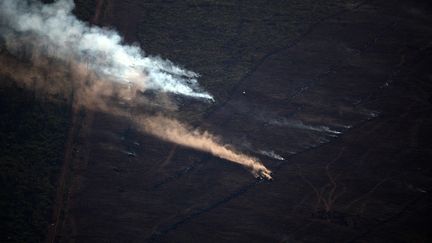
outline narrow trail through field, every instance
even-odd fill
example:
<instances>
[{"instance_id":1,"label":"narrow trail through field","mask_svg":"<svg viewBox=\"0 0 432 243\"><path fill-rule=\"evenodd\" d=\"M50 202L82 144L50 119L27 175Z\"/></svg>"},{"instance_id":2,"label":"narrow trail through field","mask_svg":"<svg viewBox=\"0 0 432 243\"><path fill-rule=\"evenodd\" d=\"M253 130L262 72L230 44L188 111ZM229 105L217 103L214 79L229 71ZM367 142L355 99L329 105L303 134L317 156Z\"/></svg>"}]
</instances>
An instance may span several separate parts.
<instances>
[{"instance_id":1,"label":"narrow trail through field","mask_svg":"<svg viewBox=\"0 0 432 243\"><path fill-rule=\"evenodd\" d=\"M48 228L46 239L46 243L53 243L58 241L57 238L61 232L65 223L65 219L70 195L70 189L72 182L68 182L68 180L73 180L70 174L73 167L73 163L77 160L76 156L78 151L76 151L76 144L78 136L84 133L87 133L93 121L94 113L92 110L83 110L85 109L76 102L75 90L72 90L71 101L70 122L70 126L67 137L67 140L65 144L64 157L59 177L58 178L56 194L54 204L52 211L52 220ZM98 0L96 10L91 24L97 24L99 20L100 14L104 1L105 0ZM83 157L84 159L88 159L88 155ZM82 160L81 164L85 164L86 162ZM81 114L83 114L86 113L84 118ZM71 225L73 230L74 230L73 225Z\"/></svg>"},{"instance_id":2,"label":"narrow trail through field","mask_svg":"<svg viewBox=\"0 0 432 243\"><path fill-rule=\"evenodd\" d=\"M99 18L100 20L101 12L104 10L102 10L105 0L97 0L96 3L96 10L94 15L91 21L92 24L96 24L99 23Z\"/></svg>"},{"instance_id":3,"label":"narrow trail through field","mask_svg":"<svg viewBox=\"0 0 432 243\"><path fill-rule=\"evenodd\" d=\"M64 202L64 193L66 189L65 187L66 175L69 171L70 163L72 159L72 151L74 140L74 135L76 132L78 126L77 121L76 110L73 106L70 113L71 121L71 126L68 133L67 138L68 138L65 147L64 157L59 177L58 176L57 189L54 204L52 212L52 222L49 226L46 241L47 243L51 243L55 242L55 238L59 227L60 217Z\"/></svg>"}]
</instances>

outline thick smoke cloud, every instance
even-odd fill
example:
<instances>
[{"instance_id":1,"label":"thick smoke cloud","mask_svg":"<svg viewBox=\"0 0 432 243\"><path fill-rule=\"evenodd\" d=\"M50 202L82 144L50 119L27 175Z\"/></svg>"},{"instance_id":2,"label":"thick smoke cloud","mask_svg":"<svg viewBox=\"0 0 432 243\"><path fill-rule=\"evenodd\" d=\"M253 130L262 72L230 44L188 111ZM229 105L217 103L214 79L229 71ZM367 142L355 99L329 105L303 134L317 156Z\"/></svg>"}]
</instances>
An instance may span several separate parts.
<instances>
[{"instance_id":1,"label":"thick smoke cloud","mask_svg":"<svg viewBox=\"0 0 432 243\"><path fill-rule=\"evenodd\" d=\"M19 49L23 46L15 41L22 38L22 34L28 32L33 34L32 44L45 54L66 61L74 61L78 63L86 63L87 67L105 79L134 86L141 90L153 89L188 96L213 100L208 93L200 91L197 80L198 74L179 67L168 61L157 57L145 56L143 51L139 47L122 44L122 39L117 32L89 25L79 20L71 14L74 4L72 0L60 0L48 6L35 1L2 0L0 4L2 33L6 40L6 45L11 49Z\"/></svg>"},{"instance_id":2,"label":"thick smoke cloud","mask_svg":"<svg viewBox=\"0 0 432 243\"><path fill-rule=\"evenodd\" d=\"M167 94L171 93L203 100L213 100L212 96L200 88L197 80L198 74L179 67L170 62L159 57L147 56L139 47L123 44L122 38L114 31L91 26L77 19L71 12L74 7L73 0L60 0L52 4L46 5L34 0L0 0L0 36L9 52L18 57L23 55L32 62L23 64L6 55L0 55L0 73L12 77L26 87L33 89L37 88L46 94L62 93L65 97L72 92L75 104L93 110L106 112L132 120L141 131L170 142L210 153L216 156L245 166L257 177L271 178L271 172L257 159L234 150L229 145L224 145L218 137L207 132L191 128L187 125L174 119L165 116L176 109L176 104ZM124 107L136 106L157 107L164 115L131 114ZM157 90L153 99L141 95L138 91ZM121 105L112 105L113 100L120 100Z\"/></svg>"}]
</instances>

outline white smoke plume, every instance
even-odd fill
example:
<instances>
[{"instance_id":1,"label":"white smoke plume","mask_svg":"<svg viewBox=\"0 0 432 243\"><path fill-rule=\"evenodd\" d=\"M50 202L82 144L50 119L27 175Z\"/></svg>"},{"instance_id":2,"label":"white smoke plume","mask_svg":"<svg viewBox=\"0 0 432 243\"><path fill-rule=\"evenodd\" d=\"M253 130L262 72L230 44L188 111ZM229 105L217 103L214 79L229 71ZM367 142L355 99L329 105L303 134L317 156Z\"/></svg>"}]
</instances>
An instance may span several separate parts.
<instances>
[{"instance_id":1,"label":"white smoke plume","mask_svg":"<svg viewBox=\"0 0 432 243\"><path fill-rule=\"evenodd\" d=\"M53 4L45 5L35 0L0 0L0 36L9 52L18 56L23 50L29 53L32 64L22 64L18 61L10 62L11 58L0 55L0 72L12 77L29 88L38 87L46 93L66 92L72 88L77 103L89 109L111 113L134 121L139 129L167 141L210 153L216 156L242 165L249 169L255 176L271 179L271 172L257 159L239 152L220 142L219 138L207 132L203 132L193 129L178 121L161 116L152 116L148 117L144 114L132 114L120 107L140 105L150 106L155 102L140 96L138 91L153 90L158 91L156 104L166 111L172 111L176 105L163 93L170 93L212 101L213 97L198 86L198 74L179 67L168 61L158 57L146 56L139 47L124 44L119 34L114 31L91 26L77 19L71 12L74 7L73 0L59 0ZM112 106L113 98L120 98L124 106Z\"/></svg>"},{"instance_id":2,"label":"white smoke plume","mask_svg":"<svg viewBox=\"0 0 432 243\"><path fill-rule=\"evenodd\" d=\"M257 151L258 153L271 158L278 160L285 160L285 158L280 155L276 153L272 150L266 151L268 150L259 150Z\"/></svg>"},{"instance_id":3,"label":"white smoke plume","mask_svg":"<svg viewBox=\"0 0 432 243\"><path fill-rule=\"evenodd\" d=\"M6 42L7 47L11 50L19 51L24 46L18 42L23 33L32 33L32 45L45 55L69 62L85 63L87 67L105 79L133 86L143 91L149 89L206 99L213 100L213 97L199 88L197 80L198 74L179 67L168 61L158 57L146 56L140 47L122 44L123 40L117 32L89 25L79 20L71 13L74 7L74 0L60 0L52 4L43 4L37 1L25 0L0 0L0 30Z\"/></svg>"},{"instance_id":4,"label":"white smoke plume","mask_svg":"<svg viewBox=\"0 0 432 243\"><path fill-rule=\"evenodd\" d=\"M280 126L284 126L314 131L327 133L334 134L341 134L341 132L339 131L333 130L326 126L315 126L304 124L302 121L298 120L291 120L287 119L283 118L285 119L273 119L269 121L267 121L269 125Z\"/></svg>"}]
</instances>

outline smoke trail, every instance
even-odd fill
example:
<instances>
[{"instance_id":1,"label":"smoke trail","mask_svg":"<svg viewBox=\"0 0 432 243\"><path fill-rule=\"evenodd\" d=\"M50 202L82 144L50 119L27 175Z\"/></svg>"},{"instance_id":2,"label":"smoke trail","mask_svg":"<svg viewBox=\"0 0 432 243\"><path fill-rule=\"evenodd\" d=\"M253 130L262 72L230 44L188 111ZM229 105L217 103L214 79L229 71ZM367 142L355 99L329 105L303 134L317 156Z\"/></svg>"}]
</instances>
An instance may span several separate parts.
<instances>
[{"instance_id":1,"label":"smoke trail","mask_svg":"<svg viewBox=\"0 0 432 243\"><path fill-rule=\"evenodd\" d=\"M333 134L341 134L341 132L339 131L333 130L326 126L317 126L307 125L302 122L303 121L298 120L278 119L274 119L269 121L268 120L268 124L278 126L286 126L301 129L309 130L313 131L322 132Z\"/></svg>"},{"instance_id":2,"label":"smoke trail","mask_svg":"<svg viewBox=\"0 0 432 243\"><path fill-rule=\"evenodd\" d=\"M198 74L181 68L168 61L157 57L145 56L140 48L122 44L122 39L116 32L96 27L91 27L77 19L70 13L74 6L73 0L60 0L53 4L45 5L33 0L16 1L12 0L0 0L0 34L10 52L19 56L24 51L26 55L30 54L33 66L29 69L12 65L1 65L0 71L21 80L28 87L38 85L45 93L66 92L72 88L79 104L91 109L110 113L131 119L136 122L137 126L145 132L165 140L188 147L207 152L219 157L242 165L250 169L255 176L271 179L271 171L255 158L242 154L220 143L218 138L207 132L202 132L192 129L178 121L160 116L154 117L146 117L141 114L132 116L121 107L111 106L112 98L121 98L126 105L137 103L148 106L153 102L137 96L135 91L151 89L163 92L168 92L191 97L213 100L212 96L199 88L197 80ZM158 104L169 110L174 106L169 100L157 100ZM53 80L56 80L55 86L51 85Z\"/></svg>"},{"instance_id":3,"label":"smoke trail","mask_svg":"<svg viewBox=\"0 0 432 243\"><path fill-rule=\"evenodd\" d=\"M141 127L148 133L168 141L199 150L208 152L216 156L242 165L250 169L256 177L262 177L267 179L271 179L271 171L267 169L264 165L255 158L239 153L219 143L218 138L207 132L199 132L201 131L191 129L175 120L173 120L160 116L156 117L144 118L137 121L144 126Z\"/></svg>"},{"instance_id":4,"label":"smoke trail","mask_svg":"<svg viewBox=\"0 0 432 243\"><path fill-rule=\"evenodd\" d=\"M264 155L271 158L278 160L285 160L285 158L271 150L270 151L264 150L258 150L257 152L260 154Z\"/></svg>"},{"instance_id":5,"label":"smoke trail","mask_svg":"<svg viewBox=\"0 0 432 243\"><path fill-rule=\"evenodd\" d=\"M168 60L164 60L159 57L145 56L143 51L139 47L122 44L122 38L114 31L88 25L71 14L74 5L73 0L60 0L47 6L36 1L1 0L0 5L0 30L9 50L17 52L31 46L22 38L32 35L31 43L34 54L50 56L68 62L85 63L87 67L105 79L135 86L141 90L151 89L194 97L213 100L213 97L199 88L197 80L198 74L176 66Z\"/></svg>"}]
</instances>

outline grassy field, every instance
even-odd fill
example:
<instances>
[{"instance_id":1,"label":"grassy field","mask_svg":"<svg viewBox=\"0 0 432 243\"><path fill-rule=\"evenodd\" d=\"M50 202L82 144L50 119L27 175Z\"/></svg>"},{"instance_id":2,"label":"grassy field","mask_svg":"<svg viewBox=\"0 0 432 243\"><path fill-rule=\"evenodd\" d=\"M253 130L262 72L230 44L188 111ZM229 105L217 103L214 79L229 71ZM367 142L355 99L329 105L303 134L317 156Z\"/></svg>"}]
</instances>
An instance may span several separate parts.
<instances>
[{"instance_id":1,"label":"grassy field","mask_svg":"<svg viewBox=\"0 0 432 243\"><path fill-rule=\"evenodd\" d=\"M303 34L313 24L323 18L351 6L353 2L345 0L336 0L324 3L313 1L278 1L268 5L265 1L226 1L191 0L187 1L170 1L164 4L154 1L146 1L142 3L143 12L137 34L140 44L149 55L160 55L197 72L201 74L201 84L214 95L217 101L224 101L229 97L232 90L266 55L289 45Z\"/></svg>"},{"instance_id":2,"label":"grassy field","mask_svg":"<svg viewBox=\"0 0 432 243\"><path fill-rule=\"evenodd\" d=\"M50 219L57 179L57 175L63 159L64 142L66 138L69 118L69 105L61 102L37 101L33 93L16 86L13 81L5 77L0 77L0 135L0 177L1 189L0 202L1 242L39 242L43 241Z\"/></svg>"},{"instance_id":3,"label":"grassy field","mask_svg":"<svg viewBox=\"0 0 432 243\"><path fill-rule=\"evenodd\" d=\"M261 1L245 2L197 0L190 1L170 1L163 3L156 1L146 1L141 4L142 11L136 35L143 49L150 55L160 55L197 72L202 75L200 81L205 89L211 92L219 102L229 99L237 84L269 53L285 47L307 30L310 25L327 15L345 7L347 1L334 0L334 4L313 3L313 1L283 1L270 5ZM6 77L1 77L0 100L0 130L1 206L2 242L41 242L49 224L57 177L61 164L70 117L70 108L66 101L41 101L30 91L17 87L14 82ZM188 102L182 109L181 116L187 120L201 121L200 117L211 105L193 102ZM80 19L89 22L93 17L96 6L96 1L75 0L76 6L74 13ZM53 0L44 0L47 4Z\"/></svg>"},{"instance_id":4,"label":"grassy field","mask_svg":"<svg viewBox=\"0 0 432 243\"><path fill-rule=\"evenodd\" d=\"M266 161L276 171L273 183L256 183L251 176L240 167L133 132L124 120L98 113L89 134L78 134L91 145L79 171L71 171L76 188L70 203L63 208L76 225L58 233L65 241L76 240L125 242L129 239L153 239L159 237L164 242L203 239L216 241L244 239L290 242L300 238L306 242L320 242L324 239L349 239L353 236L390 237L399 231L408 242L425 239L426 230L415 230L426 223L430 199L427 195L429 179L420 175L430 171L421 165L430 155L427 140L419 138L421 134L427 134L430 117L421 108L428 102L419 95L420 86L411 80L398 82L374 101L369 94L388 76L386 67L399 60L400 46L411 46L428 51L419 44L405 43L405 36L421 33L415 29L398 27L386 34L378 30L397 20L403 24L398 15L380 16L372 7L337 18L337 13L355 6L352 0L229 1L203 0L168 1L105 0L103 14L94 24L118 29L122 35L135 37L148 55L160 55L201 74L200 84L216 98L215 104L179 98L179 117L193 125L206 122L230 136L253 141L261 147L283 152L288 161ZM0 242L41 242L49 225L57 179L64 157L64 145L71 119L68 101L41 99L32 91L17 87L11 79L0 76L0 207ZM327 133L287 126L280 128L251 118L250 112L262 111L263 118L267 113L287 115L297 112L297 119L316 122L315 129L334 124L340 131L355 128L337 139ZM94 19L97 0L75 0L77 17L88 22ZM356 98L384 112L379 118L356 119L365 115ZM290 97L294 97L306 81L315 85L291 103ZM328 16L334 16L314 32L310 30ZM247 91L248 103L241 103L242 91ZM125 154L131 147L137 157ZM336 26L341 33L333 35ZM337 200L331 194L343 195ZM353 52L358 45L363 51ZM233 110L236 105L246 110ZM263 65L267 57L273 61ZM403 232L412 222L414 226ZM424 211L413 211L414 206ZM370 36L361 31L367 29ZM354 112L345 111L346 106ZM258 75L260 69L265 75Z\"/></svg>"},{"instance_id":5,"label":"grassy field","mask_svg":"<svg viewBox=\"0 0 432 243\"><path fill-rule=\"evenodd\" d=\"M48 98L33 90L29 90L19 86L10 77L1 75L0 80L0 185L0 209L0 242L43 242L48 228L51 223L51 216L59 174L64 157L64 149L71 118L71 106L69 101L54 95ZM78 7L75 12L79 18L88 21L92 15L95 7L95 1L81 1L76 1ZM0 49L0 54L4 56L3 61L8 60L19 64L7 51ZM44 3L51 3L53 0L43 0Z\"/></svg>"}]
</instances>

